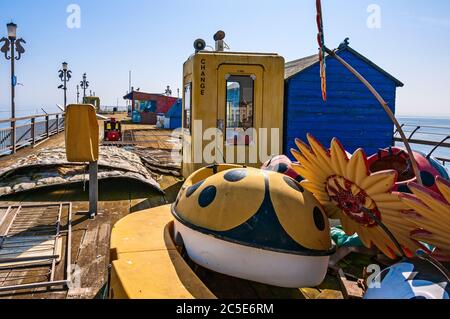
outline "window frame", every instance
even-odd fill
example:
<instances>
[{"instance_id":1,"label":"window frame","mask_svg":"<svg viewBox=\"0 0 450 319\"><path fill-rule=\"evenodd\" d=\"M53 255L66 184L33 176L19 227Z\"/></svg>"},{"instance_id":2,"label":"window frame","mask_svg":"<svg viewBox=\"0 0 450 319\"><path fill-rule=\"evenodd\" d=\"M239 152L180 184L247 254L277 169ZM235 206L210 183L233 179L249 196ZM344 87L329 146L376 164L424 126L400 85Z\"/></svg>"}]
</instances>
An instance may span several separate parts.
<instances>
[{"instance_id":1,"label":"window frame","mask_svg":"<svg viewBox=\"0 0 450 319\"><path fill-rule=\"evenodd\" d=\"M192 82L188 82L188 83L184 85L183 92L183 129L188 130L190 134L191 132L192 134ZM189 124L188 126L186 121L187 120L186 111L187 111L186 106L186 102L189 101ZM187 100L186 96L186 92L188 88L189 90L189 96Z\"/></svg>"},{"instance_id":2,"label":"window frame","mask_svg":"<svg viewBox=\"0 0 450 319\"><path fill-rule=\"evenodd\" d=\"M228 83L239 83L239 106L242 101L243 93L243 87L241 82L235 81L230 80L230 78L243 78L245 77L251 79L252 83L252 90L251 125L248 129L253 128L255 119L255 107L256 89L255 91L256 83L256 74L235 74L231 73L226 75L225 82L225 100L224 137L224 141L226 145L242 146L250 146L253 142L253 135L251 140L247 141L247 140L243 143L239 143L239 139L233 141L235 142L228 142L228 138L227 134L229 129L228 124ZM242 129L246 131L242 125L238 127L231 127L231 129ZM246 109L248 110L248 106Z\"/></svg>"}]
</instances>

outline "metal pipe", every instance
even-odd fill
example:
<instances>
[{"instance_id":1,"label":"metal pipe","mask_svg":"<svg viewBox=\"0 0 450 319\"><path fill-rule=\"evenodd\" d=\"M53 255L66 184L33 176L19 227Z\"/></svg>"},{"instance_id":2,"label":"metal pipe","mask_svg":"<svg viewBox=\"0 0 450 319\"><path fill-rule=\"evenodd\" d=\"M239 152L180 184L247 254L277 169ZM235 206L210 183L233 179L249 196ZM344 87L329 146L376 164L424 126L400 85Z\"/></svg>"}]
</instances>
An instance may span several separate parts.
<instances>
[{"instance_id":1,"label":"metal pipe","mask_svg":"<svg viewBox=\"0 0 450 319\"><path fill-rule=\"evenodd\" d=\"M421 129L420 125L419 127L418 125L411 133L409 137L408 138L408 142L410 142L413 136L417 131Z\"/></svg>"},{"instance_id":2,"label":"metal pipe","mask_svg":"<svg viewBox=\"0 0 450 319\"><path fill-rule=\"evenodd\" d=\"M382 229L388 236L394 244L402 257L405 259L407 258L402 247L390 230L383 224L379 218L368 209L362 205L361 210L361 211L368 215L372 220L376 222L378 226L382 228Z\"/></svg>"},{"instance_id":3,"label":"metal pipe","mask_svg":"<svg viewBox=\"0 0 450 319\"><path fill-rule=\"evenodd\" d=\"M11 118L14 119L15 117L15 50L14 52L15 46L15 39L11 38L10 40L11 54L10 58L11 62ZM12 131L11 138L12 153L16 153L16 133L15 126L16 122L15 121L11 121L11 127Z\"/></svg>"},{"instance_id":4,"label":"metal pipe","mask_svg":"<svg viewBox=\"0 0 450 319\"><path fill-rule=\"evenodd\" d=\"M20 258L21 257L13 258L0 258L0 264L3 263L15 263L31 261L38 261L43 260L41 261L52 259L54 260L59 258L59 255L52 254L54 255L35 256L26 257ZM1 270L1 265L0 268Z\"/></svg>"},{"instance_id":5,"label":"metal pipe","mask_svg":"<svg viewBox=\"0 0 450 319\"><path fill-rule=\"evenodd\" d=\"M64 83L64 110L66 109L67 103L67 70L64 70L64 81L63 79Z\"/></svg>"},{"instance_id":6,"label":"metal pipe","mask_svg":"<svg viewBox=\"0 0 450 319\"><path fill-rule=\"evenodd\" d=\"M67 281L69 280L59 280L61 281L45 282L28 284L24 284L11 286L0 287L0 292L12 291L21 290L50 287L59 286L67 286L69 282Z\"/></svg>"},{"instance_id":7,"label":"metal pipe","mask_svg":"<svg viewBox=\"0 0 450 319\"><path fill-rule=\"evenodd\" d=\"M446 140L450 139L450 135L446 137L433 148L426 157L428 159L429 159L436 149L443 145L444 144Z\"/></svg>"},{"instance_id":8,"label":"metal pipe","mask_svg":"<svg viewBox=\"0 0 450 319\"><path fill-rule=\"evenodd\" d=\"M67 237L66 258L67 262L66 273L67 284L71 283L71 271L72 273L71 266L71 255L72 229L72 202L68 203L68 210L67 233Z\"/></svg>"}]
</instances>

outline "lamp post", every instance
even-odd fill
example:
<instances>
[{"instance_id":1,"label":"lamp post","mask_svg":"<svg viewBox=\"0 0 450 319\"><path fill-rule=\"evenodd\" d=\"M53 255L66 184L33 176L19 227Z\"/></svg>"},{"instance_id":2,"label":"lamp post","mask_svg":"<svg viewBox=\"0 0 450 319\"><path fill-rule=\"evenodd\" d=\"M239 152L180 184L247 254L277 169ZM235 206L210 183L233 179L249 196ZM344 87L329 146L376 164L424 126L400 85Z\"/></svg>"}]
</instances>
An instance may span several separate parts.
<instances>
[{"instance_id":1,"label":"lamp post","mask_svg":"<svg viewBox=\"0 0 450 319\"><path fill-rule=\"evenodd\" d=\"M86 96L86 90L89 86L89 81L87 81L87 76L85 72L83 75L82 82L81 80L80 85L83 90L83 98L87 97Z\"/></svg>"},{"instance_id":2,"label":"lamp post","mask_svg":"<svg viewBox=\"0 0 450 319\"><path fill-rule=\"evenodd\" d=\"M77 90L77 104L79 104L79 94L80 96L79 89L79 85L76 86Z\"/></svg>"},{"instance_id":3,"label":"lamp post","mask_svg":"<svg viewBox=\"0 0 450 319\"><path fill-rule=\"evenodd\" d=\"M22 44L27 42L21 38L17 39L16 30L17 32L17 25L12 22L7 24L8 39L4 37L0 39L0 43L4 43L0 50L4 54L6 59L11 61L11 139L12 151L14 154L16 150L15 141L15 125L16 127L15 118L15 87L17 84L17 79L15 75L15 61L20 60L21 56L25 51ZM16 57L16 51L18 55Z\"/></svg>"},{"instance_id":4,"label":"lamp post","mask_svg":"<svg viewBox=\"0 0 450 319\"><path fill-rule=\"evenodd\" d=\"M63 62L62 64L62 68L63 69L59 70L59 77L63 83L63 85L58 87L64 90L64 110L66 109L67 103L67 82L70 81L72 72L69 70L68 69L68 64L67 62Z\"/></svg>"}]
</instances>

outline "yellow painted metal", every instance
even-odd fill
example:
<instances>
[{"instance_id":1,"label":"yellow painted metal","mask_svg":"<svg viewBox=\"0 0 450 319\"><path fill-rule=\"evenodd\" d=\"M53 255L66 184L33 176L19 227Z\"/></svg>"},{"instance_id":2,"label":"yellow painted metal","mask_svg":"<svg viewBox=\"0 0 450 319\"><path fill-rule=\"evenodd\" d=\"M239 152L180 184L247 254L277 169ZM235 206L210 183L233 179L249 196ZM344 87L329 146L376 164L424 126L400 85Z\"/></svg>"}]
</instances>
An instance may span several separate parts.
<instances>
[{"instance_id":1,"label":"yellow painted metal","mask_svg":"<svg viewBox=\"0 0 450 319\"><path fill-rule=\"evenodd\" d=\"M204 136L205 131L210 128L218 128L220 122L226 123L225 113L226 91L226 77L237 75L254 75L254 103L253 107L254 117L253 127L258 132L260 128L268 128L268 135L263 142L267 145L266 149L270 149L272 139L271 128L279 129L278 134L272 137L278 139L278 147L267 155L282 154L284 79L284 58L276 54L213 52L201 51L192 56L185 62L183 70L183 86L191 85L191 98L183 93L183 111L186 105L186 101L191 101L191 119L192 127L190 131L186 124L185 112L183 112L183 176L187 178L196 170L209 164L204 158L203 151L212 142L210 136ZM242 146L226 145L222 139L215 141L224 148L223 154L215 154L218 164L227 160L226 153L233 151L237 155L239 148L244 149L247 160L239 164L256 167L260 167L262 159L259 155L260 146L257 141L256 145ZM249 154L256 150L258 155L255 162L249 160ZM196 124L200 119L201 125Z\"/></svg>"},{"instance_id":2,"label":"yellow painted metal","mask_svg":"<svg viewBox=\"0 0 450 319\"><path fill-rule=\"evenodd\" d=\"M67 106L65 118L65 134L66 154L68 162L94 162L98 160L99 152L99 127L94 106L83 104L79 104L77 105L71 105Z\"/></svg>"},{"instance_id":3,"label":"yellow painted metal","mask_svg":"<svg viewBox=\"0 0 450 319\"><path fill-rule=\"evenodd\" d=\"M112 230L111 239L111 253L112 265L110 287L110 297L116 299L190 299L194 298L211 299L216 298L190 268L179 253L172 239L173 227L173 220L170 210L170 205L166 205L131 214L117 222Z\"/></svg>"},{"instance_id":4,"label":"yellow painted metal","mask_svg":"<svg viewBox=\"0 0 450 319\"><path fill-rule=\"evenodd\" d=\"M238 168L234 165L218 165L216 168L210 167L200 169L187 179L180 192L175 209L179 217L191 224L212 231L229 231L245 223L263 207L270 210L264 202L269 193L273 211L283 228L292 239L304 247L315 250L329 250L331 245L330 229L328 219L319 201L308 191L303 189L299 184L289 177L279 173L248 167L242 167ZM203 191L211 187L215 188L215 199L205 207L200 206L200 198ZM242 176L236 180L229 176Z\"/></svg>"},{"instance_id":5,"label":"yellow painted metal","mask_svg":"<svg viewBox=\"0 0 450 319\"><path fill-rule=\"evenodd\" d=\"M83 98L83 103L86 104L92 104L98 112L100 109L100 99L99 97L91 96L87 96Z\"/></svg>"},{"instance_id":6,"label":"yellow painted metal","mask_svg":"<svg viewBox=\"0 0 450 319\"><path fill-rule=\"evenodd\" d=\"M179 198L178 204L176 208L178 215L191 224L207 229L215 231L227 231L239 226L249 220L258 210L261 206L265 197L264 171L253 168L240 168L247 171L247 176L239 182L230 182L224 179L224 175L232 170L226 170L216 174L213 174L211 169L211 176L204 180L201 185L192 194L190 188L184 188ZM211 204L206 207L201 207L199 203L199 197L203 190L212 186L216 187L216 194L215 199ZM187 182L189 184L191 179L196 179L196 172ZM198 173L202 174L205 170L200 170Z\"/></svg>"},{"instance_id":7,"label":"yellow painted metal","mask_svg":"<svg viewBox=\"0 0 450 319\"><path fill-rule=\"evenodd\" d=\"M332 246L331 242L329 221L321 205L311 192L304 190L300 192L292 187L286 182L289 178L277 173L270 172L268 175L270 188L270 197L279 221L285 231L298 243L307 248L317 250L328 250ZM318 228L318 222L321 222L321 229ZM295 183L293 179L290 183Z\"/></svg>"}]
</instances>

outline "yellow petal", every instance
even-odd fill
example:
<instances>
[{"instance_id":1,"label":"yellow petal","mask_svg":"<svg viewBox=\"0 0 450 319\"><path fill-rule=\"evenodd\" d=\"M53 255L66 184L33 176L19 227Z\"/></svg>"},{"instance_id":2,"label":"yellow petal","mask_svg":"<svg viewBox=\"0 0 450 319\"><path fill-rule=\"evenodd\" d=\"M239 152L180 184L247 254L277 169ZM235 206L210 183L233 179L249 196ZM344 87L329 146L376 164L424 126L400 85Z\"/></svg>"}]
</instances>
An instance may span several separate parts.
<instances>
[{"instance_id":1,"label":"yellow petal","mask_svg":"<svg viewBox=\"0 0 450 319\"><path fill-rule=\"evenodd\" d=\"M433 210L437 212L441 212L443 216L447 216L450 210L450 206L448 203L444 202L444 198L437 194L421 186L414 183L409 183L409 187L414 194L426 205Z\"/></svg>"},{"instance_id":2,"label":"yellow petal","mask_svg":"<svg viewBox=\"0 0 450 319\"><path fill-rule=\"evenodd\" d=\"M358 227L355 227L355 222L354 224L353 220L343 213L342 213L340 218L343 229L345 233L349 236L351 236L355 234L357 230Z\"/></svg>"},{"instance_id":3,"label":"yellow petal","mask_svg":"<svg viewBox=\"0 0 450 319\"><path fill-rule=\"evenodd\" d=\"M367 165L367 159L365 154L362 149L358 149L351 157L348 164L347 169L347 179L357 184L358 186L361 185L365 178L369 175L369 171Z\"/></svg>"},{"instance_id":4,"label":"yellow petal","mask_svg":"<svg viewBox=\"0 0 450 319\"><path fill-rule=\"evenodd\" d=\"M317 160L321 167L327 174L334 175L337 173L333 170L332 167L330 155L327 149L317 140L311 135L307 133L307 138L312 149L317 158Z\"/></svg>"},{"instance_id":5,"label":"yellow petal","mask_svg":"<svg viewBox=\"0 0 450 319\"><path fill-rule=\"evenodd\" d=\"M396 181L397 177L397 173L393 169L388 171L383 171L372 174L363 179L363 180L359 186L370 196L377 194L384 193L391 191Z\"/></svg>"},{"instance_id":6,"label":"yellow petal","mask_svg":"<svg viewBox=\"0 0 450 319\"><path fill-rule=\"evenodd\" d=\"M448 203L450 203L450 182L440 177L438 177L436 181L436 184L439 190Z\"/></svg>"},{"instance_id":7,"label":"yellow petal","mask_svg":"<svg viewBox=\"0 0 450 319\"><path fill-rule=\"evenodd\" d=\"M336 172L336 174L341 176L345 176L349 159L348 160L347 154L340 143L336 138L334 138L331 143L331 163L332 167Z\"/></svg>"}]
</instances>

